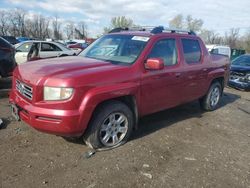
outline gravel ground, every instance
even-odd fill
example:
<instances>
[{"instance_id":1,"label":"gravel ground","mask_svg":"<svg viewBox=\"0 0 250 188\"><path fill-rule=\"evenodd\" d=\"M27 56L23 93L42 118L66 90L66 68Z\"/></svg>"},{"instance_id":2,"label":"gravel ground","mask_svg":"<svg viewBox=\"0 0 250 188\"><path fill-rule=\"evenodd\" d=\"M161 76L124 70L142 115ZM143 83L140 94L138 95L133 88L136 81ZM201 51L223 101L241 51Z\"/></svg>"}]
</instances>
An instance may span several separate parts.
<instances>
[{"instance_id":1,"label":"gravel ground","mask_svg":"<svg viewBox=\"0 0 250 188\"><path fill-rule=\"evenodd\" d=\"M250 93L226 88L219 109L213 112L202 112L199 108L199 103L195 102L148 116L141 119L138 129L127 144L113 150L102 152L98 152L90 158L86 158L85 155L89 148L79 142L69 142L59 137L38 132L24 123L12 121L10 113L6 89L10 86L8 79L0 82L0 117L5 121L5 127L0 130L0 188L27 187L77 187L81 188L108 187L197 187L225 187L250 188ZM4 82L7 87L2 87Z\"/></svg>"}]
</instances>

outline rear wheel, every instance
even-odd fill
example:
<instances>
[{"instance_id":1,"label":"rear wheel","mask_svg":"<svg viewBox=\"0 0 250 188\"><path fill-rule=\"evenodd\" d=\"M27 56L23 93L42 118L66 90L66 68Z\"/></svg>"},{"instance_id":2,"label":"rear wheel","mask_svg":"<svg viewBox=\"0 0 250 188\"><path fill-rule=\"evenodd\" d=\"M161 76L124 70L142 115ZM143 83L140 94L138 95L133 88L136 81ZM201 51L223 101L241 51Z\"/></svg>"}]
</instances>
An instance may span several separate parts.
<instances>
[{"instance_id":1,"label":"rear wheel","mask_svg":"<svg viewBox=\"0 0 250 188\"><path fill-rule=\"evenodd\" d=\"M89 125L89 127L86 133L83 138L86 144L90 147L95 149L100 148L112 148L117 147L127 142L132 131L133 123L133 114L129 107L123 103L118 101L111 101L98 108L92 120Z\"/></svg>"},{"instance_id":2,"label":"rear wheel","mask_svg":"<svg viewBox=\"0 0 250 188\"><path fill-rule=\"evenodd\" d=\"M222 93L222 87L220 83L218 82L214 82L210 87L207 94L201 99L200 100L201 108L208 111L212 111L216 109L218 106Z\"/></svg>"}]
</instances>

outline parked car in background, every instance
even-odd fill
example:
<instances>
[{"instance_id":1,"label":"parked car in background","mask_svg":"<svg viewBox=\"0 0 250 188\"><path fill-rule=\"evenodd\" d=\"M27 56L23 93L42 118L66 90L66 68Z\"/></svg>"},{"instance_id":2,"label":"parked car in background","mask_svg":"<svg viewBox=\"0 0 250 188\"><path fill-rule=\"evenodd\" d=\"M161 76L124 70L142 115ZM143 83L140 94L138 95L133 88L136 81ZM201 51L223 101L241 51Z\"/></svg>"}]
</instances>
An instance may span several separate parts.
<instances>
[{"instance_id":1,"label":"parked car in background","mask_svg":"<svg viewBox=\"0 0 250 188\"><path fill-rule=\"evenodd\" d=\"M231 60L233 60L238 57L242 55L246 54L246 50L242 49L231 49Z\"/></svg>"},{"instance_id":2,"label":"parked car in background","mask_svg":"<svg viewBox=\"0 0 250 188\"><path fill-rule=\"evenodd\" d=\"M83 49L87 48L88 44L86 43L78 43L69 45L67 46L70 48L74 49L78 49L85 50Z\"/></svg>"},{"instance_id":3,"label":"parked car in background","mask_svg":"<svg viewBox=\"0 0 250 188\"><path fill-rule=\"evenodd\" d=\"M230 76L229 80L228 85L235 88L249 91L250 89L250 54L245 54L247 55L242 55L233 60L231 64L230 72Z\"/></svg>"},{"instance_id":4,"label":"parked car in background","mask_svg":"<svg viewBox=\"0 0 250 188\"><path fill-rule=\"evenodd\" d=\"M78 43L75 41L68 41L64 43L66 44L65 45L68 47L70 45Z\"/></svg>"},{"instance_id":5,"label":"parked car in background","mask_svg":"<svg viewBox=\"0 0 250 188\"><path fill-rule=\"evenodd\" d=\"M67 137L81 137L91 148L113 148L119 146L128 140L132 132L137 126L138 119L143 116L180 105L195 100L199 100L202 108L211 112L217 108L229 75L229 58L222 55L209 54L202 40L192 32L187 31L169 30L162 27L157 27L146 32L141 29L137 31L119 28L100 38L87 48L78 56L44 60L20 65L14 72L12 89L10 95L10 100L13 116L17 119L21 119L36 129L44 132Z\"/></svg>"},{"instance_id":6,"label":"parked car in background","mask_svg":"<svg viewBox=\"0 0 250 188\"><path fill-rule=\"evenodd\" d=\"M16 51L15 58L17 63L19 64L29 61L40 59L58 57L75 55L78 54L73 50L72 50L61 44L56 42L36 41L27 41L16 45Z\"/></svg>"},{"instance_id":7,"label":"parked car in background","mask_svg":"<svg viewBox=\"0 0 250 188\"><path fill-rule=\"evenodd\" d=\"M207 48L210 53L215 54L225 55L229 57L230 59L231 55L231 50L229 46L225 46L213 44L209 45L206 45Z\"/></svg>"},{"instance_id":8,"label":"parked car in background","mask_svg":"<svg viewBox=\"0 0 250 188\"><path fill-rule=\"evenodd\" d=\"M88 44L86 43L78 43L74 44L68 45L68 48L70 48L76 51L77 53L78 54L84 50L86 47L87 49Z\"/></svg>"},{"instance_id":9,"label":"parked car in background","mask_svg":"<svg viewBox=\"0 0 250 188\"><path fill-rule=\"evenodd\" d=\"M11 76L13 71L16 66L15 58L14 57L15 53L15 49L9 42L4 39L0 37L0 77L4 77Z\"/></svg>"},{"instance_id":10,"label":"parked car in background","mask_svg":"<svg viewBox=\"0 0 250 188\"><path fill-rule=\"evenodd\" d=\"M9 42L10 44L14 45L20 42L14 37L12 36L0 36Z\"/></svg>"},{"instance_id":11,"label":"parked car in background","mask_svg":"<svg viewBox=\"0 0 250 188\"><path fill-rule=\"evenodd\" d=\"M16 39L20 42L24 42L27 41L34 40L34 39L27 37L19 37Z\"/></svg>"}]
</instances>

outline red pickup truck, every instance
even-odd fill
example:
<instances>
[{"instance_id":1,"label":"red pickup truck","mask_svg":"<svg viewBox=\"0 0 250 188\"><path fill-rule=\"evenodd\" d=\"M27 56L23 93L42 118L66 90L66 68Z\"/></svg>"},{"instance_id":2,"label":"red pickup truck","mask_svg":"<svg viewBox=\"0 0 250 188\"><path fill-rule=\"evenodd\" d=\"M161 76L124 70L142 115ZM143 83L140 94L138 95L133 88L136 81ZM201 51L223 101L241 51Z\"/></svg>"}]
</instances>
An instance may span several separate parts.
<instances>
[{"instance_id":1,"label":"red pickup truck","mask_svg":"<svg viewBox=\"0 0 250 188\"><path fill-rule=\"evenodd\" d=\"M216 109L227 81L229 72L229 58L218 55L210 55L201 39L192 32L168 30L162 27L156 27L149 31L145 29L138 31L120 28L114 30L100 38L82 52L79 56L42 60L22 64L15 69L13 77L13 86L10 96L10 100L13 116L24 121L36 129L44 132L67 137L81 137L91 148L111 148L119 146L127 141L132 131L137 125L138 119L143 116L195 100L199 99L202 108L210 111Z\"/></svg>"}]
</instances>

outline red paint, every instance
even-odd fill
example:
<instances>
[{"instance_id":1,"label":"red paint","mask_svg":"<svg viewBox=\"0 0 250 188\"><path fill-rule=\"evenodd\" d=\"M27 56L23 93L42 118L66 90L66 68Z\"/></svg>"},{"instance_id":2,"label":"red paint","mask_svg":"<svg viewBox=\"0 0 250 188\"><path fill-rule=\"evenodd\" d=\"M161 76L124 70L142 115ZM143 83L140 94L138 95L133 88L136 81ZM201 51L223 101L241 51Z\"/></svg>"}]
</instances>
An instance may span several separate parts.
<instances>
[{"instance_id":1,"label":"red paint","mask_svg":"<svg viewBox=\"0 0 250 188\"><path fill-rule=\"evenodd\" d=\"M225 57L219 56L213 56L209 54L202 41L196 36L181 34L175 34L165 33L153 35L145 32L137 33L123 32L122 34L146 36L150 36L150 40L141 54L134 64L128 66L124 65L115 65L104 61L79 57L69 57L41 60L40 61L22 64L15 69L13 77L13 88L10 94L10 102L15 104L21 108L20 114L20 118L36 129L41 131L58 135L69 136L79 136L83 134L87 127L90 119L97 105L104 101L120 97L129 95L134 97L136 101L139 117L155 112L182 104L199 98L205 95L211 83L214 79L222 77L227 81L229 60ZM158 40L165 38L173 38L177 40L178 58L178 64L168 67L161 67L161 61L157 60L155 64L151 61L151 67L156 66L158 70L149 70L144 66L148 55L153 46ZM184 58L181 43L181 38L190 38L199 40L202 51L202 58L200 63L193 65L186 64ZM74 87L74 91L73 95L70 99L63 101L43 101L43 85L50 86ZM20 80L33 88L33 97L32 102L20 95L15 88L15 79Z\"/></svg>"},{"instance_id":2,"label":"red paint","mask_svg":"<svg viewBox=\"0 0 250 188\"><path fill-rule=\"evenodd\" d=\"M164 63L162 59L160 58L151 58L147 60L145 66L146 69L153 70L160 70L164 68Z\"/></svg>"}]
</instances>

